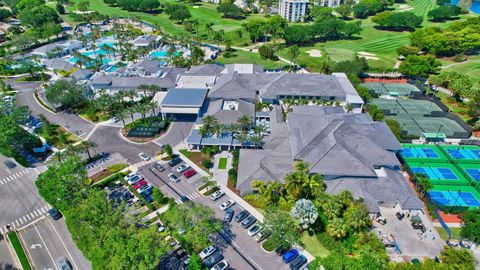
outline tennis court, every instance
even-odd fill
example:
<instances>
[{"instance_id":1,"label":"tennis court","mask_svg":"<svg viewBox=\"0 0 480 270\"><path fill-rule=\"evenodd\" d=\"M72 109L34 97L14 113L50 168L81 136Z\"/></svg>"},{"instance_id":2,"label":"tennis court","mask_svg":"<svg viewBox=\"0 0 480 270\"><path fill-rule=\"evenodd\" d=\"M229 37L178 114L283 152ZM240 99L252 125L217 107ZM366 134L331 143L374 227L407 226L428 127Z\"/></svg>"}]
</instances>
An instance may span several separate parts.
<instances>
[{"instance_id":1,"label":"tennis court","mask_svg":"<svg viewBox=\"0 0 480 270\"><path fill-rule=\"evenodd\" d=\"M362 83L361 85L365 87L379 95L400 96L408 96L413 92L422 92L415 86L410 84L404 83L384 83L374 82L371 82L367 83Z\"/></svg>"},{"instance_id":2,"label":"tennis court","mask_svg":"<svg viewBox=\"0 0 480 270\"><path fill-rule=\"evenodd\" d=\"M474 185L480 185L480 164L470 163L457 163L458 167L464 171L466 175L468 175L470 179Z\"/></svg>"},{"instance_id":3,"label":"tennis court","mask_svg":"<svg viewBox=\"0 0 480 270\"><path fill-rule=\"evenodd\" d=\"M466 133L466 131L455 121L445 117L425 117L421 114L407 114L398 114L395 116L386 116L387 119L393 119L399 122L402 129L407 132L407 135L414 135L420 137L422 133L444 133L448 137L454 137L458 133Z\"/></svg>"},{"instance_id":4,"label":"tennis court","mask_svg":"<svg viewBox=\"0 0 480 270\"><path fill-rule=\"evenodd\" d=\"M459 145L457 146L442 146L442 147L450 156L451 157L459 161L478 161L480 164L480 147L476 146L468 145Z\"/></svg>"},{"instance_id":5,"label":"tennis court","mask_svg":"<svg viewBox=\"0 0 480 270\"><path fill-rule=\"evenodd\" d=\"M404 145L404 149L401 151L401 155L406 158L439 158L439 154L437 154L436 150L431 148L423 147L408 146Z\"/></svg>"},{"instance_id":6,"label":"tennis court","mask_svg":"<svg viewBox=\"0 0 480 270\"><path fill-rule=\"evenodd\" d=\"M475 197L474 193L470 192L454 191L430 191L429 194L431 200L436 204L442 206L448 206L457 207L455 206L464 207L476 207L480 206L480 200Z\"/></svg>"},{"instance_id":7,"label":"tennis court","mask_svg":"<svg viewBox=\"0 0 480 270\"><path fill-rule=\"evenodd\" d=\"M372 99L372 103L374 103L379 108L383 110L388 110L392 113L405 113L412 114L416 113L421 114L429 114L433 111L443 111L440 107L433 102L425 100L403 99Z\"/></svg>"},{"instance_id":8,"label":"tennis court","mask_svg":"<svg viewBox=\"0 0 480 270\"><path fill-rule=\"evenodd\" d=\"M411 172L415 174L415 173L424 174L429 180L432 184L441 185L459 185L461 186L466 185L470 185L469 181L453 164L449 163L422 162L414 161L407 161L407 165L409 166Z\"/></svg>"}]
</instances>

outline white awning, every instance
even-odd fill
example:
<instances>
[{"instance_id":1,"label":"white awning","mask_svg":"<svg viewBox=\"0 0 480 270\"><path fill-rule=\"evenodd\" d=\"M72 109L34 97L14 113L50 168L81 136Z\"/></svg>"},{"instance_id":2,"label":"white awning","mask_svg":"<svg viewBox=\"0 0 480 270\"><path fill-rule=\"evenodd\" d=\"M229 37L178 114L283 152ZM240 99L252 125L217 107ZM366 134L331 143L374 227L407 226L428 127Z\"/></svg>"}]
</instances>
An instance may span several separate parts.
<instances>
[{"instance_id":1,"label":"white awning","mask_svg":"<svg viewBox=\"0 0 480 270\"><path fill-rule=\"evenodd\" d=\"M162 106L161 109L161 113L165 113L182 114L198 114L200 108L179 107L166 107Z\"/></svg>"}]
</instances>

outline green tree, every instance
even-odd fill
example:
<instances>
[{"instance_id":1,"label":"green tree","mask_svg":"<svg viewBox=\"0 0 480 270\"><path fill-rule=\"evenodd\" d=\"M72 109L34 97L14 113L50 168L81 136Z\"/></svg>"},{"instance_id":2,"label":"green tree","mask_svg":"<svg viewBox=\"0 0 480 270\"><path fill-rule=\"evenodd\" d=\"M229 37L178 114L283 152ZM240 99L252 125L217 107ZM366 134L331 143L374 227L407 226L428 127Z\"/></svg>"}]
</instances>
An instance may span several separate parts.
<instances>
[{"instance_id":1,"label":"green tree","mask_svg":"<svg viewBox=\"0 0 480 270\"><path fill-rule=\"evenodd\" d=\"M169 145L171 144L166 144L165 146L164 144L164 149L168 157L173 158L174 156L173 150L171 146Z\"/></svg>"},{"instance_id":2,"label":"green tree","mask_svg":"<svg viewBox=\"0 0 480 270\"><path fill-rule=\"evenodd\" d=\"M200 258L197 254L193 254L190 258L189 260L188 269L191 270L202 270L203 268L202 262Z\"/></svg>"},{"instance_id":3,"label":"green tree","mask_svg":"<svg viewBox=\"0 0 480 270\"><path fill-rule=\"evenodd\" d=\"M409 55L400 65L399 70L402 74L407 75L421 77L427 78L429 74L437 73L438 68L441 64L434 56L430 55Z\"/></svg>"},{"instance_id":4,"label":"green tree","mask_svg":"<svg viewBox=\"0 0 480 270\"><path fill-rule=\"evenodd\" d=\"M295 25L290 25L285 28L284 38L288 46L289 45L294 45L292 44L300 45L308 43L312 41L311 33L312 33L311 27L308 27L303 25L293 24Z\"/></svg>"},{"instance_id":5,"label":"green tree","mask_svg":"<svg viewBox=\"0 0 480 270\"><path fill-rule=\"evenodd\" d=\"M300 55L300 51L298 46L296 45L292 45L294 46L289 47L288 52L289 58L290 56L290 60L295 68L296 65L296 60L299 55Z\"/></svg>"},{"instance_id":6,"label":"green tree","mask_svg":"<svg viewBox=\"0 0 480 270\"><path fill-rule=\"evenodd\" d=\"M159 204L161 204L165 203L166 199L162 192L158 188L154 188L152 192L152 196L153 200Z\"/></svg>"},{"instance_id":7,"label":"green tree","mask_svg":"<svg viewBox=\"0 0 480 270\"><path fill-rule=\"evenodd\" d=\"M402 131L400 125L400 123L394 119L388 118L390 119L386 119L385 122L392 132L398 141L401 141L402 139Z\"/></svg>"},{"instance_id":8,"label":"green tree","mask_svg":"<svg viewBox=\"0 0 480 270\"><path fill-rule=\"evenodd\" d=\"M461 8L457 6L453 5L442 5L428 12L429 19L430 17L432 21L439 22L444 21L451 18L452 17L461 14Z\"/></svg>"},{"instance_id":9,"label":"green tree","mask_svg":"<svg viewBox=\"0 0 480 270\"><path fill-rule=\"evenodd\" d=\"M348 19L348 18L352 12L352 8L351 6L346 4L342 4L335 8L335 12L336 12L340 15L341 15L343 19Z\"/></svg>"},{"instance_id":10,"label":"green tree","mask_svg":"<svg viewBox=\"0 0 480 270\"><path fill-rule=\"evenodd\" d=\"M345 23L341 30L341 32L347 36L349 40L350 39L351 39L353 35L360 34L360 33L362 30L361 25L361 21L359 21L355 22Z\"/></svg>"},{"instance_id":11,"label":"green tree","mask_svg":"<svg viewBox=\"0 0 480 270\"><path fill-rule=\"evenodd\" d=\"M454 270L475 270L476 261L470 250L464 249L457 249L453 247L448 247L447 245L441 253L441 259L444 264L450 266Z\"/></svg>"},{"instance_id":12,"label":"green tree","mask_svg":"<svg viewBox=\"0 0 480 270\"><path fill-rule=\"evenodd\" d=\"M370 116L371 116L374 121L382 121L384 117L383 111L378 108L375 104L369 104L367 108Z\"/></svg>"},{"instance_id":13,"label":"green tree","mask_svg":"<svg viewBox=\"0 0 480 270\"><path fill-rule=\"evenodd\" d=\"M85 89L77 84L73 81L65 80L59 80L51 84L46 87L46 97L48 101L54 104L61 104L65 108L78 109L83 107L87 102L85 95Z\"/></svg>"},{"instance_id":14,"label":"green tree","mask_svg":"<svg viewBox=\"0 0 480 270\"><path fill-rule=\"evenodd\" d=\"M405 57L411 55L417 55L421 52L419 48L414 46L405 45L397 49L397 53Z\"/></svg>"},{"instance_id":15,"label":"green tree","mask_svg":"<svg viewBox=\"0 0 480 270\"><path fill-rule=\"evenodd\" d=\"M467 238L467 239L476 243L480 242L480 230L477 229L480 228L480 209L473 209L475 210L468 211L463 214L462 219L464 221L464 225L461 230L461 236Z\"/></svg>"},{"instance_id":16,"label":"green tree","mask_svg":"<svg viewBox=\"0 0 480 270\"><path fill-rule=\"evenodd\" d=\"M168 4L165 9L165 13L170 16L169 18L173 20L179 20L183 25L184 20L185 20L192 17L188 9L185 5L177 4Z\"/></svg>"},{"instance_id":17,"label":"green tree","mask_svg":"<svg viewBox=\"0 0 480 270\"><path fill-rule=\"evenodd\" d=\"M253 38L255 45L257 41L257 40L261 37L264 32L265 26L265 22L260 20L250 20L245 24L245 28L248 33L249 33L251 39L252 38Z\"/></svg>"},{"instance_id":18,"label":"green tree","mask_svg":"<svg viewBox=\"0 0 480 270\"><path fill-rule=\"evenodd\" d=\"M83 12L88 11L89 5L90 7L90 2L88 1L81 1L76 4L78 10Z\"/></svg>"},{"instance_id":19,"label":"green tree","mask_svg":"<svg viewBox=\"0 0 480 270\"><path fill-rule=\"evenodd\" d=\"M347 226L357 232L363 231L367 229L371 226L371 220L369 215L369 211L365 204L361 204L360 203L356 204L353 204L349 207L346 210L344 214L344 219Z\"/></svg>"},{"instance_id":20,"label":"green tree","mask_svg":"<svg viewBox=\"0 0 480 270\"><path fill-rule=\"evenodd\" d=\"M345 222L342 218L334 218L328 222L326 229L326 232L331 236L337 239L340 239L346 237L348 232L347 230L347 226Z\"/></svg>"},{"instance_id":21,"label":"green tree","mask_svg":"<svg viewBox=\"0 0 480 270\"><path fill-rule=\"evenodd\" d=\"M374 16L372 19L373 22L379 25L380 28L390 30L397 31L412 30L419 27L423 21L423 17L415 15L415 13L411 12L399 12L385 11Z\"/></svg>"},{"instance_id":22,"label":"green tree","mask_svg":"<svg viewBox=\"0 0 480 270\"><path fill-rule=\"evenodd\" d=\"M19 13L18 17L21 21L23 25L29 26L35 28L40 28L46 23L50 22L59 23L59 17L56 11L53 9L44 5L36 6L24 9Z\"/></svg>"},{"instance_id":23,"label":"green tree","mask_svg":"<svg viewBox=\"0 0 480 270\"><path fill-rule=\"evenodd\" d=\"M353 12L355 17L358 18L363 19L375 14L383 10L382 4L379 1L375 0L361 0L359 3L353 6Z\"/></svg>"},{"instance_id":24,"label":"green tree","mask_svg":"<svg viewBox=\"0 0 480 270\"><path fill-rule=\"evenodd\" d=\"M219 13L223 13L223 17L226 18L239 19L243 18L243 11L239 7L232 3L224 3L224 2L217 6L217 10Z\"/></svg>"},{"instance_id":25,"label":"green tree","mask_svg":"<svg viewBox=\"0 0 480 270\"><path fill-rule=\"evenodd\" d=\"M265 212L264 219L263 227L269 230L271 233L269 240L273 246L279 246L287 243L291 244L299 242L300 238L295 220L287 213L275 207L268 207Z\"/></svg>"},{"instance_id":26,"label":"green tree","mask_svg":"<svg viewBox=\"0 0 480 270\"><path fill-rule=\"evenodd\" d=\"M272 45L268 44L264 44L259 48L258 53L260 54L261 58L266 59L275 60L276 58L275 51Z\"/></svg>"}]
</instances>

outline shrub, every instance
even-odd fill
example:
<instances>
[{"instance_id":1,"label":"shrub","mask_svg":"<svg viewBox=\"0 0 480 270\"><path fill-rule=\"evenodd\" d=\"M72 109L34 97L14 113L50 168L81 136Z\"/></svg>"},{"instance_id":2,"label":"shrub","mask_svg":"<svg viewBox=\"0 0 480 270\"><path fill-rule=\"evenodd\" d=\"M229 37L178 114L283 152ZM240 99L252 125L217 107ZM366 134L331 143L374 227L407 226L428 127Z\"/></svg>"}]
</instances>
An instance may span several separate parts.
<instances>
[{"instance_id":1,"label":"shrub","mask_svg":"<svg viewBox=\"0 0 480 270\"><path fill-rule=\"evenodd\" d=\"M210 159L203 159L202 162L202 164L204 167L209 169L210 168L214 165L213 164Z\"/></svg>"},{"instance_id":2,"label":"shrub","mask_svg":"<svg viewBox=\"0 0 480 270\"><path fill-rule=\"evenodd\" d=\"M272 45L268 44L265 44L260 47L258 53L259 51L260 56L264 59L276 60L276 58L275 51Z\"/></svg>"},{"instance_id":3,"label":"shrub","mask_svg":"<svg viewBox=\"0 0 480 270\"><path fill-rule=\"evenodd\" d=\"M117 163L119 164L114 164L107 167L107 170L112 173L116 173L116 172L120 171L125 168L129 166L128 165L124 163Z\"/></svg>"}]
</instances>

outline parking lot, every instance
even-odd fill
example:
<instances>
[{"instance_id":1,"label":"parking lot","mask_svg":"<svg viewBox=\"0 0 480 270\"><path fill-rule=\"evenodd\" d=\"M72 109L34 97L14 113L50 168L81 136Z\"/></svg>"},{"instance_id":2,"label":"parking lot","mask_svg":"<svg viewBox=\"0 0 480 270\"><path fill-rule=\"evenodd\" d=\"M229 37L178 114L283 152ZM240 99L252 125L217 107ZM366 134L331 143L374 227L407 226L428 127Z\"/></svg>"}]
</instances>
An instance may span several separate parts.
<instances>
[{"instance_id":1,"label":"parking lot","mask_svg":"<svg viewBox=\"0 0 480 270\"><path fill-rule=\"evenodd\" d=\"M19 235L23 241L25 250L29 255L32 265L36 269L61 269L58 265L58 261L63 258L67 258L67 259L73 267L73 269L91 269L90 262L87 261L76 247L70 234L67 229L64 218L54 221L51 217L47 217L31 226L19 232Z\"/></svg>"},{"instance_id":2,"label":"parking lot","mask_svg":"<svg viewBox=\"0 0 480 270\"><path fill-rule=\"evenodd\" d=\"M261 247L252 237L248 235L245 228L235 221L230 222L224 222L224 227L220 235L214 237L215 244L221 251L230 265L230 269L273 269L277 270L284 269L289 269L288 265L282 262L282 258L274 253L266 253ZM183 197L201 204L209 207L214 211L217 218L223 220L225 212L218 208L221 204L230 199L226 194L216 201L202 195L197 191L197 187L204 183L201 175L197 174L187 179L182 173L178 173L175 169L183 164L183 162L171 168L167 164L163 164L165 171L160 171L151 164L139 168L139 172L151 183L155 186L159 187L165 195L174 198L179 203L183 203L181 199ZM168 174L173 173L181 180L176 183L169 180ZM232 208L234 211L234 215L243 210L239 205L235 204Z\"/></svg>"}]
</instances>

